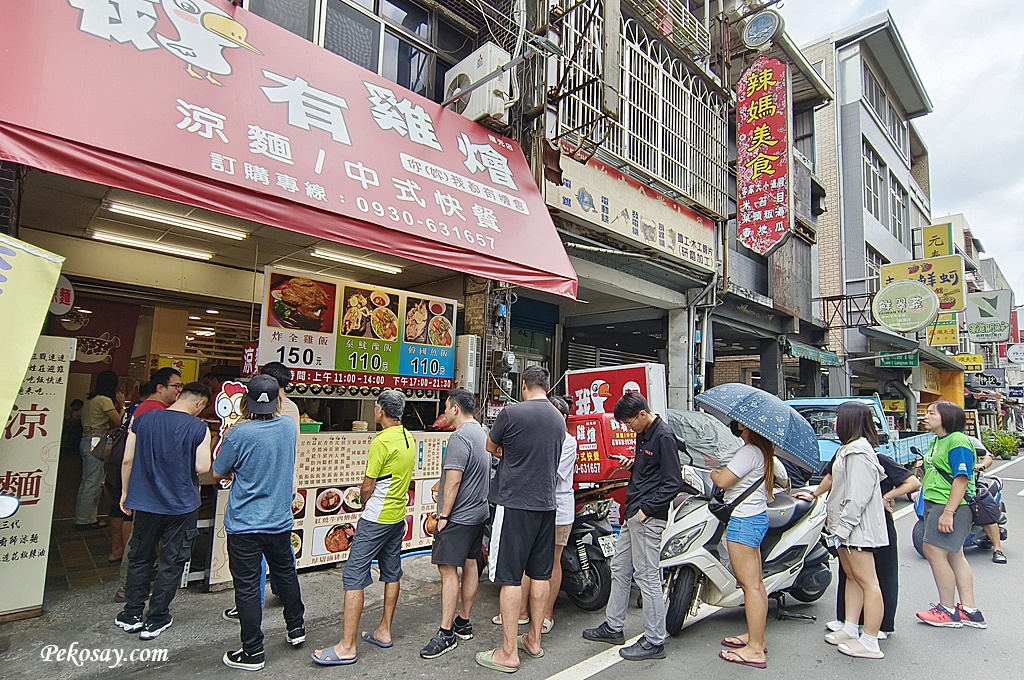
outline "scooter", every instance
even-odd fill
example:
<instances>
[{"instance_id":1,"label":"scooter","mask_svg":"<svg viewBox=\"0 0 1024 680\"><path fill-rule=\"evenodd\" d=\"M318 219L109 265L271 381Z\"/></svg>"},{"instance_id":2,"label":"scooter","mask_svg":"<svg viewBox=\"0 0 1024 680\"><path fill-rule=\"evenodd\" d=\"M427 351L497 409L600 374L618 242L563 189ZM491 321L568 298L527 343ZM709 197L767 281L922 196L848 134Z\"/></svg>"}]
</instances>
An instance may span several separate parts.
<instances>
[{"instance_id":1,"label":"scooter","mask_svg":"<svg viewBox=\"0 0 1024 680\"><path fill-rule=\"evenodd\" d=\"M563 549L560 562L562 569L561 590L574 605L585 611L598 611L607 605L611 589L610 561L615 551L616 536L608 518L612 503L611 493L625 487L626 482L622 481L576 492L576 513L567 546ZM489 521L486 526L481 557L477 559L481 575L486 568L490 543L491 525Z\"/></svg>"},{"instance_id":2,"label":"scooter","mask_svg":"<svg viewBox=\"0 0 1024 680\"><path fill-rule=\"evenodd\" d=\"M681 631L688 616L695 612L701 603L719 607L738 607L743 605L743 594L730 567L724 537L726 528L708 509L714 488L708 471L685 465L683 469L684 491L673 503L662 539L660 562L663 572L663 588L667 603L667 627L669 634L676 635ZM779 492L768 506L769 531L761 547L765 588L778 605L777 618L814 620L814 617L790 612L784 608L787 594L804 603L816 601L825 593L832 580L829 556L822 532L826 519L826 507L823 499L807 502Z\"/></svg>"}]
</instances>

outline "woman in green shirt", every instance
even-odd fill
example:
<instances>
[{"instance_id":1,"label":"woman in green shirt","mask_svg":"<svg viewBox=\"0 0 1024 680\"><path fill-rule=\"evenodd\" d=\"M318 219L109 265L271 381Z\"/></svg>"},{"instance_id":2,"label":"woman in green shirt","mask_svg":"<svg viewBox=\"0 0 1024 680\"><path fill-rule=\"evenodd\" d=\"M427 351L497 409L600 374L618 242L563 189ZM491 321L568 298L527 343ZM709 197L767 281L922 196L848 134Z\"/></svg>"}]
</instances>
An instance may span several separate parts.
<instances>
[{"instance_id":1,"label":"woman in green shirt","mask_svg":"<svg viewBox=\"0 0 1024 680\"><path fill-rule=\"evenodd\" d=\"M932 626L959 628L965 625L985 629L987 625L980 611L975 607L973 573L962 549L973 524L972 512L964 499L974 495L974 473L976 454L972 443L964 433L966 421L963 409L947 400L930 404L923 422L923 428L936 434L924 459L924 475L922 493L924 500L924 553L930 565L939 594L939 603L916 617ZM955 597L959 593L961 603L956 603Z\"/></svg>"}]
</instances>

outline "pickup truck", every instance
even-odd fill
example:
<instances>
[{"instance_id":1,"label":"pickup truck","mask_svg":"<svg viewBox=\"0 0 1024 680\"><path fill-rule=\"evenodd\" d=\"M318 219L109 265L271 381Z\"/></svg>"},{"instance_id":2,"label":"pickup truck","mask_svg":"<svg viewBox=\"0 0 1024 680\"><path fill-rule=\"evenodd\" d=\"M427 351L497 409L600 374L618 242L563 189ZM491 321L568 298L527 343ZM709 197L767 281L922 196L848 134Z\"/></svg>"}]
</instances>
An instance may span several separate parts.
<instances>
[{"instance_id":1,"label":"pickup truck","mask_svg":"<svg viewBox=\"0 0 1024 680\"><path fill-rule=\"evenodd\" d=\"M867 405L873 412L875 426L879 434L879 445L876 450L905 466L912 464L917 457L910 448L915 447L923 451L927 450L934 435L930 433L892 432L885 417L880 399L877 394L871 397L853 397L831 398L819 397L791 399L786 402L807 419L818 435L819 454L822 467L833 458L841 445L835 432L836 409L843 403L850 401L856 401Z\"/></svg>"}]
</instances>

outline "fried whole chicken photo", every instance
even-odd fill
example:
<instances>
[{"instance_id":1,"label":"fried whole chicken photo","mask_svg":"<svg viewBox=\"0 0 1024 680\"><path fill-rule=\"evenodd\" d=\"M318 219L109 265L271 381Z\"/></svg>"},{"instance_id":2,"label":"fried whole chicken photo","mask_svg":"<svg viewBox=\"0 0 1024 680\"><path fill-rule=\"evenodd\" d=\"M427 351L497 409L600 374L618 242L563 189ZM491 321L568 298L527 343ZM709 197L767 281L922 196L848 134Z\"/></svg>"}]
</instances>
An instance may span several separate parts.
<instances>
[{"instance_id":1,"label":"fried whole chicken photo","mask_svg":"<svg viewBox=\"0 0 1024 680\"><path fill-rule=\"evenodd\" d=\"M318 283L309 279L297 277L288 280L273 290L271 294L274 300L272 306L273 313L283 327L307 330L321 331L324 320L324 312L328 309L331 298Z\"/></svg>"}]
</instances>

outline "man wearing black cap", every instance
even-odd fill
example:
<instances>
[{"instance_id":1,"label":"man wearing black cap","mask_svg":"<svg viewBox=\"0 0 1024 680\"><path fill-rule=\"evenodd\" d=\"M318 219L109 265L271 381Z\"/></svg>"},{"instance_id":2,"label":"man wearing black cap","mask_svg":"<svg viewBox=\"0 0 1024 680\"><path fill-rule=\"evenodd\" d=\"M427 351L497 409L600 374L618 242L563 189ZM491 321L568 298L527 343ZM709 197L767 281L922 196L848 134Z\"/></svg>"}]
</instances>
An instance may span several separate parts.
<instances>
[{"instance_id":1,"label":"man wearing black cap","mask_svg":"<svg viewBox=\"0 0 1024 680\"><path fill-rule=\"evenodd\" d=\"M248 382L244 413L247 419L228 430L212 470L218 479L233 478L224 520L230 569L234 583L236 608L241 626L242 649L225 653L223 661L227 666L248 670L261 670L265 664L259 586L263 558L268 563L284 609L288 643L296 647L305 641L304 610L292 553L291 532L293 521L291 510L297 433L293 421L280 415L279 384L272 376L257 375Z\"/></svg>"},{"instance_id":2,"label":"man wearing black cap","mask_svg":"<svg viewBox=\"0 0 1024 680\"><path fill-rule=\"evenodd\" d=\"M387 390L380 394L374 407L376 421L384 429L376 434L370 446L365 474L361 489L363 507L343 574L343 584L345 592L343 634L337 645L312 653L312 660L319 665L346 665L355 663L357 634L364 601L364 589L372 583L370 564L375 558L378 562L380 579L385 585L383 617L378 628L361 634L362 641L385 649L393 646L391 627L400 591L400 579L403 574L401 562L401 548L406 529L405 514L408 490L415 461L416 441L401 423L405 402L402 392Z\"/></svg>"}]
</instances>

